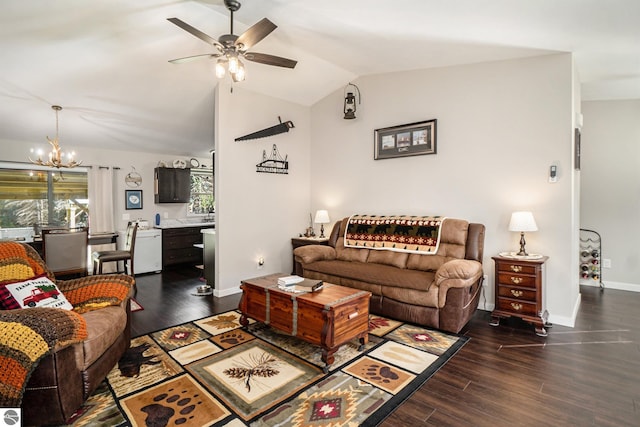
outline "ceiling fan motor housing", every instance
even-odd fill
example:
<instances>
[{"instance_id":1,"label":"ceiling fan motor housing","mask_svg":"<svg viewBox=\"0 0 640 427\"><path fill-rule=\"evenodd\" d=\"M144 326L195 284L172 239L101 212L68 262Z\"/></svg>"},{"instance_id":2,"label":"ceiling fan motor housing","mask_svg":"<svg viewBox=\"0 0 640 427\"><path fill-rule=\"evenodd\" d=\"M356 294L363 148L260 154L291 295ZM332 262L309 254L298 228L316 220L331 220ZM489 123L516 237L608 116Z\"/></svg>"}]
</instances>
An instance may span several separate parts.
<instances>
[{"instance_id":1,"label":"ceiling fan motor housing","mask_svg":"<svg viewBox=\"0 0 640 427\"><path fill-rule=\"evenodd\" d=\"M238 38L238 36L236 35L230 34L226 34L219 37L218 41L227 48L229 48L233 46Z\"/></svg>"},{"instance_id":2,"label":"ceiling fan motor housing","mask_svg":"<svg viewBox=\"0 0 640 427\"><path fill-rule=\"evenodd\" d=\"M224 3L227 9L233 12L238 11L241 6L240 2L236 0L224 0Z\"/></svg>"}]
</instances>

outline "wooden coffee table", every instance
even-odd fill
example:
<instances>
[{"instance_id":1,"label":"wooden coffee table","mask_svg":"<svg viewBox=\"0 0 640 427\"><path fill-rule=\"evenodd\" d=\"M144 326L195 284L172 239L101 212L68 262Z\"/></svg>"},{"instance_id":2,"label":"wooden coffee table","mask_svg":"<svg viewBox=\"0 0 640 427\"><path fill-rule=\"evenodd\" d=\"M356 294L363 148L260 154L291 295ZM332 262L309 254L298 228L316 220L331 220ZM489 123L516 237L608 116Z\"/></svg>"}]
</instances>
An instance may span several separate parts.
<instances>
[{"instance_id":1,"label":"wooden coffee table","mask_svg":"<svg viewBox=\"0 0 640 427\"><path fill-rule=\"evenodd\" d=\"M368 341L370 292L336 285L325 282L323 288L318 292L293 293L278 289L277 278L287 276L284 272L241 281L241 288L243 292L239 307L242 314L240 321L244 327L248 326L248 316L272 327L316 345L322 347L322 360L326 365L323 370L328 373L328 368L334 361L334 354L340 346L358 337L361 351Z\"/></svg>"}]
</instances>

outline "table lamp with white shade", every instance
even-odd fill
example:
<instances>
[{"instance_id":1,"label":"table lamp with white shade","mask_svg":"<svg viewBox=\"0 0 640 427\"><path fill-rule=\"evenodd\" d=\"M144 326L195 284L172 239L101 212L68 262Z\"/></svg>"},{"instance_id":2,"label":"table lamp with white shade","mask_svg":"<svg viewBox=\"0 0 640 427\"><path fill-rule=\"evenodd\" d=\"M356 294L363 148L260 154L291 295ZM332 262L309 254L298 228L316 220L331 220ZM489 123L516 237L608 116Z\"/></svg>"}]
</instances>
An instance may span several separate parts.
<instances>
[{"instance_id":1,"label":"table lamp with white shade","mask_svg":"<svg viewBox=\"0 0 640 427\"><path fill-rule=\"evenodd\" d=\"M517 212L513 212L511 218L509 225L509 231L521 232L520 245L520 251L515 255L522 256L528 256L525 249L525 243L524 232L537 231L538 229L534 218L532 212L524 211L519 211Z\"/></svg>"},{"instance_id":2,"label":"table lamp with white shade","mask_svg":"<svg viewBox=\"0 0 640 427\"><path fill-rule=\"evenodd\" d=\"M319 238L325 238L324 233L324 224L326 224L330 223L330 219L327 210L317 210L315 215L314 222L317 223L321 224L320 234Z\"/></svg>"}]
</instances>

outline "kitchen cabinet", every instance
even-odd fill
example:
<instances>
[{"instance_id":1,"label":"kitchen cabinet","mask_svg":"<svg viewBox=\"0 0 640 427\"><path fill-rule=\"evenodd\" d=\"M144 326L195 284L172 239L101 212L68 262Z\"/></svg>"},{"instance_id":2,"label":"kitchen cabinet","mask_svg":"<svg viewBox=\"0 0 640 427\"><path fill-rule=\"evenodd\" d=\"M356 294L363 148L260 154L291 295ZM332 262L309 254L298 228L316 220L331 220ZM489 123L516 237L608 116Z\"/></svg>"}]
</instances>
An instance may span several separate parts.
<instances>
[{"instance_id":1,"label":"kitchen cabinet","mask_svg":"<svg viewBox=\"0 0 640 427\"><path fill-rule=\"evenodd\" d=\"M199 247L193 245L203 243L201 230L208 227L197 227L188 227L168 228L162 230L162 264L163 268L173 265L182 264L190 264L194 265L203 263L203 250Z\"/></svg>"},{"instance_id":2,"label":"kitchen cabinet","mask_svg":"<svg viewBox=\"0 0 640 427\"><path fill-rule=\"evenodd\" d=\"M155 203L188 203L190 195L190 169L168 168L158 167L154 169L154 195Z\"/></svg>"}]
</instances>

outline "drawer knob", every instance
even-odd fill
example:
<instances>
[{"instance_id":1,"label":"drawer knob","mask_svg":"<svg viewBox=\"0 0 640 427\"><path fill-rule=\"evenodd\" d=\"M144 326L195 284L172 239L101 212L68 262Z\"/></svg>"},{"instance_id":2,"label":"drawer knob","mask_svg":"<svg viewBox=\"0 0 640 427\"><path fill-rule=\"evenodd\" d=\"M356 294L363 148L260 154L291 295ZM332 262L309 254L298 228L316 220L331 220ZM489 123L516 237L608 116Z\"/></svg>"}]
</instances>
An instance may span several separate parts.
<instances>
[{"instance_id":1,"label":"drawer knob","mask_svg":"<svg viewBox=\"0 0 640 427\"><path fill-rule=\"evenodd\" d=\"M516 303L510 303L511 306L514 310L519 311L523 308L522 304Z\"/></svg>"},{"instance_id":2,"label":"drawer knob","mask_svg":"<svg viewBox=\"0 0 640 427\"><path fill-rule=\"evenodd\" d=\"M516 265L510 265L510 269L514 272L521 272L522 270L522 266Z\"/></svg>"},{"instance_id":3,"label":"drawer knob","mask_svg":"<svg viewBox=\"0 0 640 427\"><path fill-rule=\"evenodd\" d=\"M523 282L523 278L519 277L515 277L513 276L509 279L515 284L519 284Z\"/></svg>"},{"instance_id":4,"label":"drawer knob","mask_svg":"<svg viewBox=\"0 0 640 427\"><path fill-rule=\"evenodd\" d=\"M523 295L523 291L511 289L510 291L513 296L516 297L521 297Z\"/></svg>"}]
</instances>

